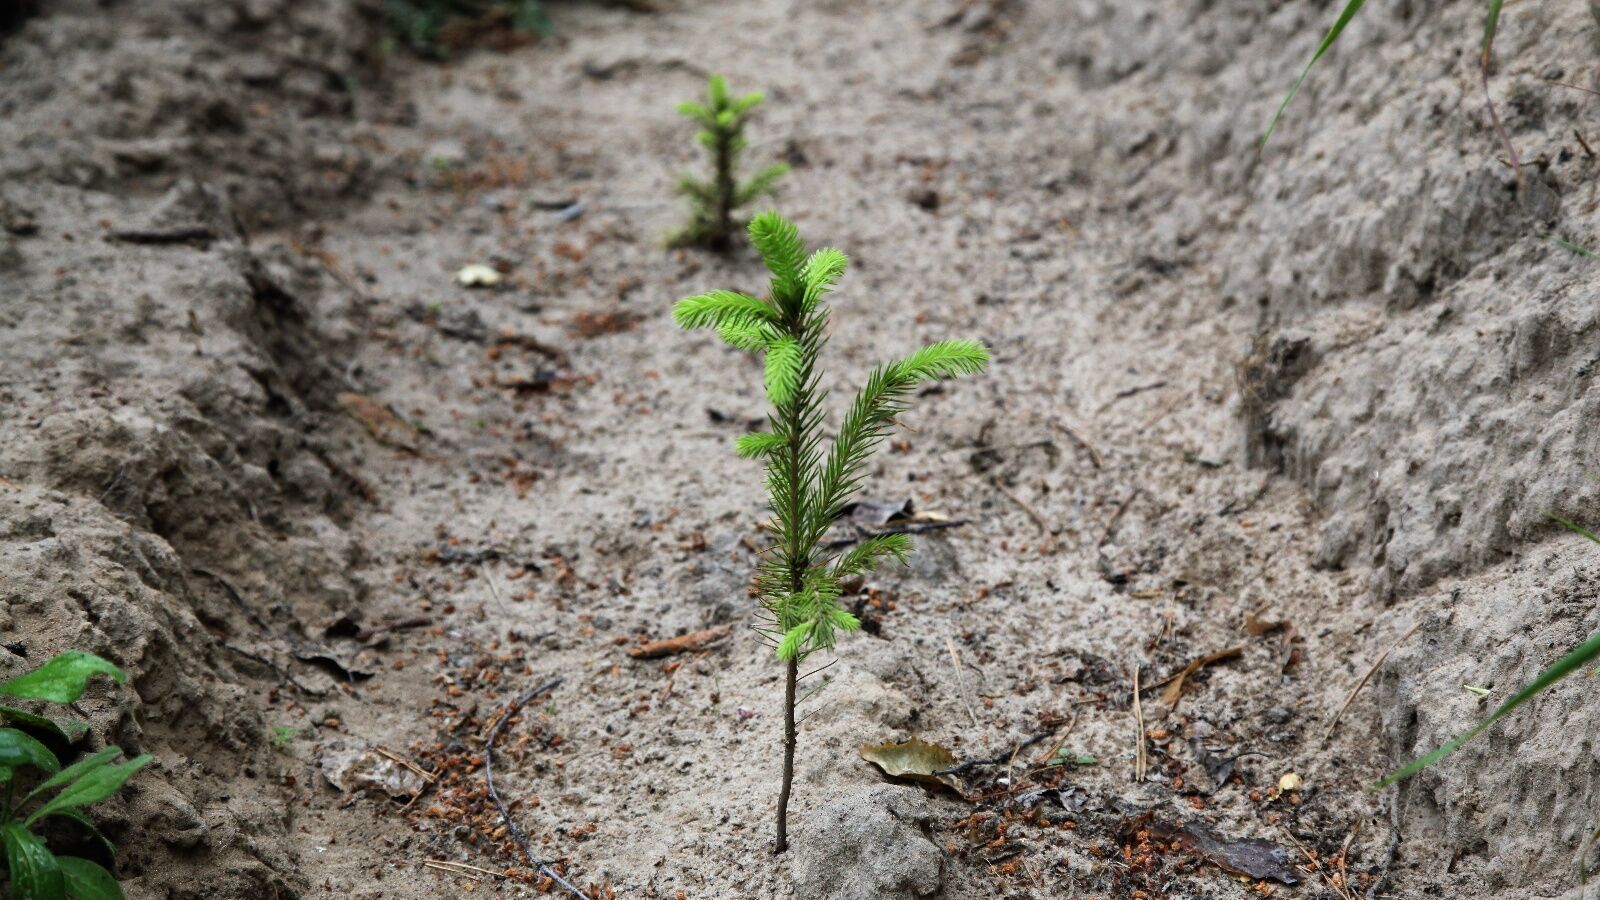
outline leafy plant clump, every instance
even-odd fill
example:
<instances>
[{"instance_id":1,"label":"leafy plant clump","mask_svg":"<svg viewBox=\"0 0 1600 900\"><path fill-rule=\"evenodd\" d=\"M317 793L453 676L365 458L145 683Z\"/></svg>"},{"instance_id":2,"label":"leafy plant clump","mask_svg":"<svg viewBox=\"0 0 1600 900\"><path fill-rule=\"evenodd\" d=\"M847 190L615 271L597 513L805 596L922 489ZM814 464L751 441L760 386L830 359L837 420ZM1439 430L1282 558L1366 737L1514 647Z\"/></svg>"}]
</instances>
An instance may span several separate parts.
<instances>
[{"instance_id":1,"label":"leafy plant clump","mask_svg":"<svg viewBox=\"0 0 1600 900\"><path fill-rule=\"evenodd\" d=\"M493 27L508 27L514 32L549 36L553 29L542 0L386 0L384 7L387 24L395 38L415 54L434 59L447 59L453 50L470 41L474 34Z\"/></svg>"},{"instance_id":2,"label":"leafy plant clump","mask_svg":"<svg viewBox=\"0 0 1600 900\"><path fill-rule=\"evenodd\" d=\"M60 818L76 824L114 856L114 848L95 828L82 808L114 795L133 774L153 760L148 754L114 764L123 751L111 746L63 767L55 752L28 731L65 743L87 731L81 723L67 723L8 706L0 706L0 718L22 727L0 727L0 780L5 786L0 812L0 841L4 846L6 873L11 900L120 900L124 896L114 876L98 863L80 857L56 854L36 831L47 819ZM126 676L112 663L88 653L69 651L55 657L33 671L0 684L0 695L66 705L79 699L93 675L105 674L121 684ZM23 780L35 782L19 797Z\"/></svg>"},{"instance_id":3,"label":"leafy plant clump","mask_svg":"<svg viewBox=\"0 0 1600 900\"><path fill-rule=\"evenodd\" d=\"M1543 671L1532 681L1503 702L1487 717L1472 728L1398 770L1386 776L1373 787L1374 792L1386 788L1401 780L1417 773L1455 751L1504 716L1567 676L1594 663L1600 656L1600 632L1597 632ZM1566 519L1550 516L1553 520L1583 537L1600 544L1600 535Z\"/></svg>"},{"instance_id":4,"label":"leafy plant clump","mask_svg":"<svg viewBox=\"0 0 1600 900\"><path fill-rule=\"evenodd\" d=\"M699 246L714 250L724 250L730 247L733 234L744 225L736 217L737 210L758 198L773 193L779 179L791 170L785 163L773 164L760 169L747 181L739 183L737 171L740 157L749 144L743 134L750 113L763 101L763 95L757 91L734 99L729 95L726 81L720 74L709 77L706 103L688 102L679 105L678 113L702 126L696 137L711 157L711 179L705 182L687 175L678 182L677 191L689 200L690 221L668 239L671 246Z\"/></svg>"},{"instance_id":5,"label":"leafy plant clump","mask_svg":"<svg viewBox=\"0 0 1600 900\"><path fill-rule=\"evenodd\" d=\"M785 668L783 780L778 804L776 850L787 849L786 814L792 787L796 738L795 708L799 664L813 652L833 648L839 632L859 629L860 622L840 605L841 581L869 571L888 556L904 562L913 545L907 534L874 535L842 553L827 553L820 541L864 480L867 460L907 408L911 393L920 384L982 371L990 356L982 343L970 340L949 340L929 345L902 359L875 368L847 411L832 442L824 448L818 354L826 338L829 310L823 299L843 275L848 258L838 249L820 249L807 256L797 228L773 211L756 216L747 230L773 276L765 300L732 291L714 291L678 301L673 316L685 329L714 328L723 340L739 349L764 354L764 383L772 408L768 418L771 430L739 437L735 449L742 458L765 460L774 542L755 575L762 622L755 630L774 647Z\"/></svg>"}]
</instances>

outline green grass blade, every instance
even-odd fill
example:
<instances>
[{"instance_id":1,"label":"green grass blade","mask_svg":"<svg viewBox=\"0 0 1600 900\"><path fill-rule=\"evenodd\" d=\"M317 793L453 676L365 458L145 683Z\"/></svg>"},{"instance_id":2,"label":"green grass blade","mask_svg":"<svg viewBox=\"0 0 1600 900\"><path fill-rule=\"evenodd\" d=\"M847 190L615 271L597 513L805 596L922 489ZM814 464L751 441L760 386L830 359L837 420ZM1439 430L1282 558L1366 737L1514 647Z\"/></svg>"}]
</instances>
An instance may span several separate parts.
<instances>
[{"instance_id":1,"label":"green grass blade","mask_svg":"<svg viewBox=\"0 0 1600 900\"><path fill-rule=\"evenodd\" d=\"M1600 259L1600 254L1578 244L1556 237L1552 236L1547 239L1572 253L1592 259ZM1557 518L1555 520L1571 528L1576 528L1572 524Z\"/></svg>"},{"instance_id":2,"label":"green grass blade","mask_svg":"<svg viewBox=\"0 0 1600 900\"><path fill-rule=\"evenodd\" d=\"M1336 21L1314 53L1273 116L1260 142L1260 148L1264 149L1284 111L1296 94L1316 63L1332 45L1348 24L1364 4L1365 0L1349 0ZM1494 5L1497 13L1499 4L1495 1Z\"/></svg>"},{"instance_id":3,"label":"green grass blade","mask_svg":"<svg viewBox=\"0 0 1600 900\"><path fill-rule=\"evenodd\" d=\"M1600 536L1586 528L1573 522L1546 512L1547 518L1590 540L1600 544Z\"/></svg>"},{"instance_id":4,"label":"green grass blade","mask_svg":"<svg viewBox=\"0 0 1600 900\"><path fill-rule=\"evenodd\" d=\"M1546 669L1531 683L1501 704L1490 716L1471 729L1424 756L1382 779L1371 790L1378 791L1418 772L1448 755L1517 707L1573 672L1585 667L1590 661L1600 656L1600 632L1597 632L1571 652ZM1572 522L1547 514L1548 517L1600 545L1600 536Z\"/></svg>"},{"instance_id":5,"label":"green grass blade","mask_svg":"<svg viewBox=\"0 0 1600 900\"><path fill-rule=\"evenodd\" d=\"M1487 70L1489 63L1493 44L1497 31L1499 18L1503 0L1490 0L1486 17L1482 47L1482 67Z\"/></svg>"},{"instance_id":6,"label":"green grass blade","mask_svg":"<svg viewBox=\"0 0 1600 900\"><path fill-rule=\"evenodd\" d=\"M1418 772L1448 755L1517 707L1573 672L1578 670L1600 655L1600 632L1597 632L1571 652L1545 670L1532 682L1503 703L1482 722L1431 752L1383 778L1371 790L1378 791Z\"/></svg>"}]
</instances>

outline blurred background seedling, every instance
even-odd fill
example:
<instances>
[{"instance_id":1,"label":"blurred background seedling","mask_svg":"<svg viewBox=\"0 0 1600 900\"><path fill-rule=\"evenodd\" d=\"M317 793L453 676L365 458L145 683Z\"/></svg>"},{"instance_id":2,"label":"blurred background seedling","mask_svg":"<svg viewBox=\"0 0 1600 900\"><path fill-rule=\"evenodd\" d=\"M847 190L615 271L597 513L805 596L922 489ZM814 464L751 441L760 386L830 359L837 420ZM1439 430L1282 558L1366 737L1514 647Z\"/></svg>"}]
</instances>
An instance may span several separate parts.
<instances>
[{"instance_id":1,"label":"blurred background seedling","mask_svg":"<svg viewBox=\"0 0 1600 900\"><path fill-rule=\"evenodd\" d=\"M741 157L749 144L743 132L750 116L763 99L762 93L754 92L736 98L729 95L726 81L720 74L709 77L705 102L685 102L678 107L678 113L701 126L696 138L710 158L710 179L702 180L687 175L680 179L676 188L689 202L689 218L685 225L668 238L670 246L696 246L719 251L729 248L733 235L745 225L737 216L737 210L766 195L774 194L779 180L790 171L786 164L778 163L761 168L747 180L741 181L738 172Z\"/></svg>"}]
</instances>

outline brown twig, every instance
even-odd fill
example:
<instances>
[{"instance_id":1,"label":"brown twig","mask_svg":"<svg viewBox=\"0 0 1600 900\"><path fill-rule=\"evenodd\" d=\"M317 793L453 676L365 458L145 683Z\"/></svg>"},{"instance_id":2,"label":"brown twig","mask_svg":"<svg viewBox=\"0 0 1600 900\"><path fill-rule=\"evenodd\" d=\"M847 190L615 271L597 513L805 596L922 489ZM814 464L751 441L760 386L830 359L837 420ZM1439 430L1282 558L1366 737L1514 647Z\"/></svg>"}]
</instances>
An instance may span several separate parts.
<instances>
[{"instance_id":1,"label":"brown twig","mask_svg":"<svg viewBox=\"0 0 1600 900\"><path fill-rule=\"evenodd\" d=\"M1035 764L1044 765L1058 754L1070 736L1075 726L1078 716L1078 711L1074 710L1073 714L1059 740L1043 755L1035 759Z\"/></svg>"},{"instance_id":2,"label":"brown twig","mask_svg":"<svg viewBox=\"0 0 1600 900\"><path fill-rule=\"evenodd\" d=\"M1053 421L1054 425L1066 434L1090 454L1093 465L1096 469L1103 469L1104 461L1099 451L1085 438L1076 430L1060 421Z\"/></svg>"},{"instance_id":3,"label":"brown twig","mask_svg":"<svg viewBox=\"0 0 1600 900\"><path fill-rule=\"evenodd\" d=\"M1309 864L1307 871L1315 871L1335 894L1343 900L1353 900L1349 892L1333 882L1315 856L1297 840L1287 827L1279 826L1284 834L1307 859Z\"/></svg>"},{"instance_id":4,"label":"brown twig","mask_svg":"<svg viewBox=\"0 0 1600 900\"><path fill-rule=\"evenodd\" d=\"M508 877L502 873L496 872L467 864L444 860L426 860L422 863L424 868L430 868L458 875L467 875L471 873L501 879Z\"/></svg>"},{"instance_id":5,"label":"brown twig","mask_svg":"<svg viewBox=\"0 0 1600 900\"><path fill-rule=\"evenodd\" d=\"M557 677L522 694L495 723L486 737L484 756L484 767L487 791L514 840L519 844L528 862L541 873L566 889L581 900L586 900L585 895L541 860L533 851L527 835L511 816L506 805L496 790L493 773L493 750L495 742L510 720L516 716L525 705L536 697L552 690L563 682L563 677Z\"/></svg>"},{"instance_id":6,"label":"brown twig","mask_svg":"<svg viewBox=\"0 0 1600 900\"><path fill-rule=\"evenodd\" d=\"M929 531L962 526L969 522L965 519L953 519L949 521L922 523L886 528L854 535L829 541L824 547L831 549L852 545L870 537L895 534L916 534Z\"/></svg>"},{"instance_id":7,"label":"brown twig","mask_svg":"<svg viewBox=\"0 0 1600 900\"><path fill-rule=\"evenodd\" d=\"M1574 127L1573 135L1590 159L1594 159L1596 155L1595 151L1592 149L1579 130Z\"/></svg>"},{"instance_id":8,"label":"brown twig","mask_svg":"<svg viewBox=\"0 0 1600 900\"><path fill-rule=\"evenodd\" d=\"M1386 885L1390 876L1390 870L1395 860L1400 840L1399 831L1393 831L1386 853L1386 858L1381 870L1379 877L1374 880L1368 888L1364 896L1366 900L1375 900L1378 894Z\"/></svg>"},{"instance_id":9,"label":"brown twig","mask_svg":"<svg viewBox=\"0 0 1600 900\"><path fill-rule=\"evenodd\" d=\"M1240 656L1243 651L1243 647L1232 647L1193 659L1181 670L1169 679L1170 684L1161 699L1169 709L1169 713L1175 711L1181 698L1183 688L1189 676L1214 663Z\"/></svg>"},{"instance_id":10,"label":"brown twig","mask_svg":"<svg viewBox=\"0 0 1600 900\"><path fill-rule=\"evenodd\" d=\"M1421 620L1419 620L1379 656L1357 683L1339 709L1332 718L1324 735L1324 739L1330 736L1343 714L1353 702L1357 695L1377 669L1383 663L1393 650L1397 648L1415 632L1421 626Z\"/></svg>"},{"instance_id":11,"label":"brown twig","mask_svg":"<svg viewBox=\"0 0 1600 900\"><path fill-rule=\"evenodd\" d=\"M1494 34L1494 29L1492 25L1485 38L1482 49L1480 64L1480 79L1491 121L1495 132L1507 149L1510 159L1510 165L1513 170L1519 189L1523 181L1522 167L1513 141L1501 122L1489 88L1489 82Z\"/></svg>"},{"instance_id":12,"label":"brown twig","mask_svg":"<svg viewBox=\"0 0 1600 900\"><path fill-rule=\"evenodd\" d=\"M670 638L646 643L630 648L627 652L628 656L635 659L652 659L694 651L718 642L727 636L730 630L729 626L722 625Z\"/></svg>"},{"instance_id":13,"label":"brown twig","mask_svg":"<svg viewBox=\"0 0 1600 900\"><path fill-rule=\"evenodd\" d=\"M1043 534L1048 550L1052 551L1056 549L1056 541L1051 527L1041 514L1017 495L1004 486L998 477L990 478L991 485L1028 515L1039 528Z\"/></svg>"},{"instance_id":14,"label":"brown twig","mask_svg":"<svg viewBox=\"0 0 1600 900\"><path fill-rule=\"evenodd\" d=\"M1050 736L1051 732L1046 731L1031 736L1017 743L1011 751L1004 751L987 758L967 760L955 766L945 769L932 772L935 776L942 775L959 774L976 767L992 765L996 765L1002 762L1014 761L1017 754Z\"/></svg>"},{"instance_id":15,"label":"brown twig","mask_svg":"<svg viewBox=\"0 0 1600 900\"><path fill-rule=\"evenodd\" d=\"M953 640L946 635L946 646L955 668L956 677L958 685L958 693L974 726L978 728L980 724L967 697L962 670L961 661Z\"/></svg>"},{"instance_id":16,"label":"brown twig","mask_svg":"<svg viewBox=\"0 0 1600 900\"><path fill-rule=\"evenodd\" d=\"M436 781L437 775L424 769L409 759L382 746L375 746L376 752L396 763L403 766L416 774L427 782L432 783Z\"/></svg>"},{"instance_id":17,"label":"brown twig","mask_svg":"<svg viewBox=\"0 0 1600 900\"><path fill-rule=\"evenodd\" d=\"M1133 692L1132 705L1136 724L1137 734L1134 770L1134 778L1135 782L1141 782L1145 779L1148 764L1145 744L1146 736L1144 720L1140 698L1140 667L1136 663L1133 678Z\"/></svg>"},{"instance_id":18,"label":"brown twig","mask_svg":"<svg viewBox=\"0 0 1600 900\"><path fill-rule=\"evenodd\" d=\"M1100 412L1104 412L1117 402L1142 393L1166 387L1168 383L1166 379L1148 384L1122 390L1118 392L1108 401L1100 407Z\"/></svg>"},{"instance_id":19,"label":"brown twig","mask_svg":"<svg viewBox=\"0 0 1600 900\"><path fill-rule=\"evenodd\" d=\"M1105 525L1095 545L1097 548L1105 545L1117 523L1140 492L1136 486L1116 509Z\"/></svg>"}]
</instances>

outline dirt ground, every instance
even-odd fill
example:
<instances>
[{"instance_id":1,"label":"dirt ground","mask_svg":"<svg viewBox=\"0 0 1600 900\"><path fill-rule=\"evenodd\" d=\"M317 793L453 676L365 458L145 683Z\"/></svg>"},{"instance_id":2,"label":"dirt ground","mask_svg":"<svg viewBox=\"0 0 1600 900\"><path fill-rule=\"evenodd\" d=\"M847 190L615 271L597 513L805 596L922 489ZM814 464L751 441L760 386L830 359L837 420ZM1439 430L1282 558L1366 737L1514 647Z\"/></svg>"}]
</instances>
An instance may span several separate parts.
<instances>
[{"instance_id":1,"label":"dirt ground","mask_svg":"<svg viewBox=\"0 0 1600 900\"><path fill-rule=\"evenodd\" d=\"M556 4L553 36L426 62L386 47L377 4L256 0L71 1L5 20L0 41L0 673L72 647L107 655L133 677L80 703L98 743L155 754L158 762L98 812L131 898L561 896L528 862L484 791L485 740L511 703L536 692L497 736L494 777L533 851L591 896L686 898L1580 897L1600 786L1600 699L1575 678L1402 788L1370 794L1375 778L1469 725L1598 625L1595 552L1544 516L1600 521L1600 314L1592 262L1549 241L1595 245L1594 98L1551 81L1594 87L1597 22L1583 3L1508 5L1491 88L1523 164L1519 179L1486 120L1475 63L1478 3L1400 2L1365 9L1259 155L1259 131L1333 12L1324 2L665 2L655 11ZM839 405L875 362L945 336L982 338L994 351L991 371L925 393L873 470L865 495L960 521L922 534L911 566L872 575L851 599L869 627L808 683L789 854L772 855L783 671L747 629L764 502L758 469L732 456L731 441L764 415L758 363L670 320L675 299L711 288L763 289L760 259L664 248L683 212L670 186L703 163L675 103L698 95L710 71L767 94L748 155L794 166L776 203L813 246L840 246L853 263L836 296L826 384ZM951 789L887 784L858 746L917 736L974 761ZM638 661L634 644L722 626L730 635L691 654ZM492 288L455 283L469 263L503 274ZM1228 872L1209 841L1260 864Z\"/></svg>"}]
</instances>

